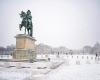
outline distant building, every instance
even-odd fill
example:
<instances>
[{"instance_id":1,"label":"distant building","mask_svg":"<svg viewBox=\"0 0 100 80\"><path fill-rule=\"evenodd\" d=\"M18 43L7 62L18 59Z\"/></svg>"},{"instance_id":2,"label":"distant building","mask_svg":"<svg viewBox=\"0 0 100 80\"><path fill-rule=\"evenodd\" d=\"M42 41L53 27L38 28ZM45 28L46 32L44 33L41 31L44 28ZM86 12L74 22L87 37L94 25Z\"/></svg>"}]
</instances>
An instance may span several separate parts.
<instances>
[{"instance_id":1,"label":"distant building","mask_svg":"<svg viewBox=\"0 0 100 80\"><path fill-rule=\"evenodd\" d=\"M38 44L36 47L36 53L39 54L50 54L51 52L51 47L47 45L40 43L42 44Z\"/></svg>"}]
</instances>

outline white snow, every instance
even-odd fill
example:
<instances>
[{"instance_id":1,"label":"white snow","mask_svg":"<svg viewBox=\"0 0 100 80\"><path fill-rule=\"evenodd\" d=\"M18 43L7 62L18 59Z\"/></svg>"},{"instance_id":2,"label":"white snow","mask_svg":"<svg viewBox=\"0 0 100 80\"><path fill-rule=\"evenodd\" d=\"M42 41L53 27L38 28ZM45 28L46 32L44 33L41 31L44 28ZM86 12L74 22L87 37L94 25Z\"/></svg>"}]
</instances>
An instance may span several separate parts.
<instances>
[{"instance_id":1,"label":"white snow","mask_svg":"<svg viewBox=\"0 0 100 80\"><path fill-rule=\"evenodd\" d=\"M49 55L51 56L47 56L50 58L50 61L43 61L31 63L23 62L1 62L0 60L0 80L100 80L100 64L99 64L100 62L97 58L96 60L94 55L67 55L68 56L64 55L60 55L58 58L56 55ZM39 56L38 57L40 59L45 59L43 58L47 59L46 58L45 56L40 57L42 56ZM8 67L10 66L15 66L13 67ZM83 56L84 58L81 57ZM86 57L88 56L88 58Z\"/></svg>"},{"instance_id":2,"label":"white snow","mask_svg":"<svg viewBox=\"0 0 100 80\"><path fill-rule=\"evenodd\" d=\"M100 80L100 64L92 64L78 65L71 65L69 66L65 64L64 64L58 68L57 69L52 71L48 74L45 76L44 80Z\"/></svg>"}]
</instances>

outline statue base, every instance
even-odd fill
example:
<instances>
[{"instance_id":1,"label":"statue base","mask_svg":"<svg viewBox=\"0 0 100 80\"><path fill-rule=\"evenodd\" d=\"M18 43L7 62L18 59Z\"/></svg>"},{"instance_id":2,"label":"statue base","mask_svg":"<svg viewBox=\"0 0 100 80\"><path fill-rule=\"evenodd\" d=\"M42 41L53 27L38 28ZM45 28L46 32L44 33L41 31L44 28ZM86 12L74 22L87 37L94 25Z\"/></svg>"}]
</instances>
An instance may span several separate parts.
<instances>
[{"instance_id":1,"label":"statue base","mask_svg":"<svg viewBox=\"0 0 100 80\"><path fill-rule=\"evenodd\" d=\"M35 47L35 40L36 42L35 38L28 36L30 35L21 34L17 34L19 35L15 36L16 40L16 48L19 49L34 49Z\"/></svg>"},{"instance_id":2,"label":"statue base","mask_svg":"<svg viewBox=\"0 0 100 80\"><path fill-rule=\"evenodd\" d=\"M13 59L26 60L35 60L36 59L36 55L35 46L36 48L35 41L36 41L35 38L29 36L24 34L17 34L19 35L15 36L16 40L16 49L14 51L13 55Z\"/></svg>"}]
</instances>

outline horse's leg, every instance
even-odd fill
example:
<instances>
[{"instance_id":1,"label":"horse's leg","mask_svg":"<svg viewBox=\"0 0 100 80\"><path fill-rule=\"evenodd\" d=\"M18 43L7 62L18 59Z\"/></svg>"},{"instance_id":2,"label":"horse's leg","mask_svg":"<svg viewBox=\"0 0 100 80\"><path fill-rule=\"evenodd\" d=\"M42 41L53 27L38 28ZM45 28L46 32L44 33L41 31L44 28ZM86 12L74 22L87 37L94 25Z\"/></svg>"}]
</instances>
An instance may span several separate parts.
<instances>
[{"instance_id":1,"label":"horse's leg","mask_svg":"<svg viewBox=\"0 0 100 80\"><path fill-rule=\"evenodd\" d=\"M26 26L25 28L25 35L26 33Z\"/></svg>"},{"instance_id":2,"label":"horse's leg","mask_svg":"<svg viewBox=\"0 0 100 80\"><path fill-rule=\"evenodd\" d=\"M31 36L31 32L29 27L28 32L29 36Z\"/></svg>"},{"instance_id":3,"label":"horse's leg","mask_svg":"<svg viewBox=\"0 0 100 80\"><path fill-rule=\"evenodd\" d=\"M20 31L21 31L22 25L20 23L19 26Z\"/></svg>"},{"instance_id":4,"label":"horse's leg","mask_svg":"<svg viewBox=\"0 0 100 80\"><path fill-rule=\"evenodd\" d=\"M31 28L30 30L30 37L31 35Z\"/></svg>"},{"instance_id":5,"label":"horse's leg","mask_svg":"<svg viewBox=\"0 0 100 80\"><path fill-rule=\"evenodd\" d=\"M28 31L28 35L31 35L29 33L29 29L27 29Z\"/></svg>"},{"instance_id":6,"label":"horse's leg","mask_svg":"<svg viewBox=\"0 0 100 80\"><path fill-rule=\"evenodd\" d=\"M32 29L30 29L30 35L32 38Z\"/></svg>"}]
</instances>

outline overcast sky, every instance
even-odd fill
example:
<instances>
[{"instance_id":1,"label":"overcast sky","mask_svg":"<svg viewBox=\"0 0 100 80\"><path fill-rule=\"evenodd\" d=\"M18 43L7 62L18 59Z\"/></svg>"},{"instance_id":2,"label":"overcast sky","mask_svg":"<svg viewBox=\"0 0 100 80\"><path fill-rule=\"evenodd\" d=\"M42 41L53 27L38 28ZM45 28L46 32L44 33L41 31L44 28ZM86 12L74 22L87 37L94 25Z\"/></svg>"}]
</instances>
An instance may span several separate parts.
<instances>
[{"instance_id":1,"label":"overcast sky","mask_svg":"<svg viewBox=\"0 0 100 80\"><path fill-rule=\"evenodd\" d=\"M98 40L100 43L100 0L0 0L0 46L4 46L12 44L15 44L15 40L14 36L17 34L25 33L24 32L23 33L24 29L23 27L23 31L19 31L19 25L21 21L19 14L22 10L26 12L29 8L30 9L32 13L33 27L34 25L33 35L36 39L37 40L36 44L41 43L42 43L55 47L61 46L65 46L68 48L76 49L81 48L85 45L94 45Z\"/></svg>"}]
</instances>

